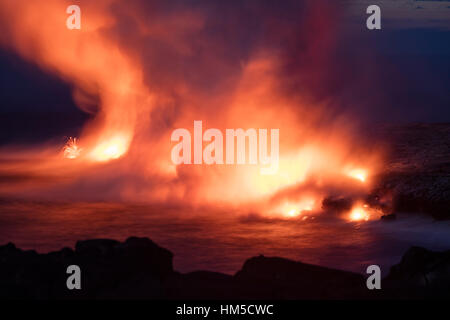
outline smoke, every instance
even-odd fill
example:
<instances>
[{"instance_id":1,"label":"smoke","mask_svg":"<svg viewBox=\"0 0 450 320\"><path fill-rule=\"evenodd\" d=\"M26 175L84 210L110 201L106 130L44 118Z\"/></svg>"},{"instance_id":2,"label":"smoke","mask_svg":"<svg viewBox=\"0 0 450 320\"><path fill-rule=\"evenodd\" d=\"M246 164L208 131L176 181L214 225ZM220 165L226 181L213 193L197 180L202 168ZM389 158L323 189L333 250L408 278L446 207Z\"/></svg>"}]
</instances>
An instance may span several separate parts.
<instances>
[{"instance_id":1,"label":"smoke","mask_svg":"<svg viewBox=\"0 0 450 320\"><path fill-rule=\"evenodd\" d=\"M2 150L3 157L13 154L29 160L0 170L34 177L28 183L7 186L10 194L67 199L98 199L220 205L224 204L262 206L262 211L281 210L278 205L307 203L306 207L320 207L320 199L329 193L364 192L370 186L352 178L351 171L360 168L374 175L379 164L379 152L364 144L356 130L362 127L351 111L363 103L361 88L368 87L372 75L352 72L352 66L363 63L357 59L349 59L340 54L340 31L344 26L338 1L256 1L132 0L125 2L116 0L76 1L82 12L82 30L69 30L65 27L67 0L35 1L6 1L0 3L0 44L74 85L73 96L80 108L93 115L78 140L85 154L76 160L63 159L54 145L31 146L26 150ZM244 128L280 129L280 167L277 175L261 176L258 165L175 165L171 163L171 132L178 127L192 130L193 120L202 120L206 128Z\"/></svg>"}]
</instances>

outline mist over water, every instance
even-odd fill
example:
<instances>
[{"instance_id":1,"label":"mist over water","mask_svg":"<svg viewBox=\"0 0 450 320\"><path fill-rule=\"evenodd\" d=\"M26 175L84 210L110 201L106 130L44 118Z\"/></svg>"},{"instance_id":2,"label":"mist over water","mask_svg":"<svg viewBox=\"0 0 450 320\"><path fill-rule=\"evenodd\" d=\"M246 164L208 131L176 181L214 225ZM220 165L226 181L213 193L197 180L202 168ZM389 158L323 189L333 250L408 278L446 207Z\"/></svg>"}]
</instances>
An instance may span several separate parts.
<instances>
[{"instance_id":1,"label":"mist over water","mask_svg":"<svg viewBox=\"0 0 450 320\"><path fill-rule=\"evenodd\" d=\"M147 237L174 253L174 268L179 271L208 270L233 274L239 270L246 259L262 254L266 256L277 256L324 266L363 273L369 264L379 264L385 276L392 265L398 263L407 249L413 245L435 250L444 250L450 248L450 240L447 235L450 230L450 222L437 222L425 216L400 214L397 221L387 222L378 220L359 222L349 222L323 213L314 219L296 219L266 218L254 214L238 213L227 210L201 208L191 209L163 206L138 205L114 203L55 203L8 201L0 205L0 244L12 242L21 249L34 249L41 253L58 250L65 246L73 248L78 240L97 238L112 238L122 241L130 236Z\"/></svg>"}]
</instances>

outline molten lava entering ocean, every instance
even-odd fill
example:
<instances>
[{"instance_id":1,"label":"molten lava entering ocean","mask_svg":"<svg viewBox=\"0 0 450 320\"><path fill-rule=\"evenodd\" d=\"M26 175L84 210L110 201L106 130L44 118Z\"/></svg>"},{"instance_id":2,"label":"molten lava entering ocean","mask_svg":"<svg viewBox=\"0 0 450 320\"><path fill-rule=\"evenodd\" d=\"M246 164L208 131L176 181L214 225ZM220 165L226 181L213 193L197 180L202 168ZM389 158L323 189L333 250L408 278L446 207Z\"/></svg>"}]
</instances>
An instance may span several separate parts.
<instances>
[{"instance_id":1,"label":"molten lava entering ocean","mask_svg":"<svg viewBox=\"0 0 450 320\"><path fill-rule=\"evenodd\" d=\"M266 21L279 21L270 25L277 29L276 40L266 31L267 40L244 46L235 42L242 29L227 29L225 24L217 24L217 14L223 12L213 6L209 10L181 5L175 9L162 6L156 11L143 15L146 5L138 1L132 6L124 7L122 2L113 0L83 2L83 22L81 30L68 30L65 26L66 0L49 0L41 3L38 11L30 1L1 1L0 6L1 34L0 44L62 78L74 87L74 99L84 111L92 112L86 100L87 96L97 96L99 104L78 138L70 138L60 158L60 146L47 144L23 150L3 149L2 157L23 157L30 161L4 165L2 171L41 176L51 173L52 178L43 185L39 179L1 191L23 196L92 199L168 203L186 203L190 205L236 206L257 210L263 214L290 217L311 216L321 211L322 200L331 195L364 198L381 163L380 153L364 144L350 124L356 123L351 115L330 113L334 103L331 98L316 99L312 95L326 79L331 58L328 54L336 45L336 33L328 25L333 19L333 5L310 1L305 6L293 7L295 14L305 18L292 23L295 28L285 28L286 20L283 15L275 17L249 9L248 14L257 16L262 28L269 28ZM204 164L193 166L171 161L171 133L176 129L189 127L195 119L200 119L209 126L225 133L228 128L272 128L279 131L279 149L278 170L269 175L260 174L266 161L241 163L244 158L252 159L253 153L250 142L247 149L230 149L238 158L227 165ZM116 29L124 17L133 21L132 36L123 34ZM288 71L288 55L301 62L301 72ZM211 156L217 157L219 138L211 136ZM221 33L234 35L220 40L209 33L216 26ZM350 220L365 220L367 214L352 210ZM223 53L231 51L240 52L238 60ZM298 24L307 24L309 28L301 28ZM189 143L185 151L192 151ZM284 28L278 29L277 22Z\"/></svg>"}]
</instances>

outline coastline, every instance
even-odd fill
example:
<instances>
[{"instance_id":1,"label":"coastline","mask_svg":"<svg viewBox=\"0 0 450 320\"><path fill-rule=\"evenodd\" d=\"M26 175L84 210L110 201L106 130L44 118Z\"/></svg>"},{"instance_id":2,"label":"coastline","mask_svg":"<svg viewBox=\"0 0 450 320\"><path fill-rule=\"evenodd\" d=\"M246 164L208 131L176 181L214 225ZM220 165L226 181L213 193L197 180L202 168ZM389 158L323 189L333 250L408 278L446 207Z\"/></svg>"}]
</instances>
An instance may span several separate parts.
<instances>
[{"instance_id":1,"label":"coastline","mask_svg":"<svg viewBox=\"0 0 450 320\"><path fill-rule=\"evenodd\" d=\"M306 300L314 299L351 300L392 299L450 297L450 251L434 252L418 247L412 247L404 254L401 262L393 266L388 276L381 280L381 290L367 290L366 279L369 275L365 275L308 264L278 257L257 256L247 259L240 270L233 275L202 270L182 274L172 268L173 254L147 238L132 237L123 242L107 239L95 239L76 242L75 250L67 248L45 254L39 254L32 250L24 251L15 247L12 243L0 246L0 299L37 299L42 300L77 299L143 299L158 300L195 299L217 300L226 299L245 300L249 299ZM68 275L66 270L69 265L78 265L81 270L81 290L68 290L66 286Z\"/></svg>"}]
</instances>

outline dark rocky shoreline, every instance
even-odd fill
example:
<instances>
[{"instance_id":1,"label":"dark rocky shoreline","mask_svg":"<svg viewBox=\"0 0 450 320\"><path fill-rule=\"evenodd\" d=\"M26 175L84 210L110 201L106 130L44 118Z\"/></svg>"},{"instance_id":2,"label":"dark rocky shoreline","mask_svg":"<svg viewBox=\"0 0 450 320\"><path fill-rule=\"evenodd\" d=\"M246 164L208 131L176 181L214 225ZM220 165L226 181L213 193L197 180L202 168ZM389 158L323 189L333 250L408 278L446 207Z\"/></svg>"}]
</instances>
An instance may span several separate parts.
<instances>
[{"instance_id":1,"label":"dark rocky shoreline","mask_svg":"<svg viewBox=\"0 0 450 320\"><path fill-rule=\"evenodd\" d=\"M450 219L450 123L412 123L412 124L380 125L374 134L379 141L387 141L385 148L388 154L382 173L375 177L376 184L368 200L379 199L387 202L388 212L417 212L429 214L436 219Z\"/></svg>"},{"instance_id":2,"label":"dark rocky shoreline","mask_svg":"<svg viewBox=\"0 0 450 320\"><path fill-rule=\"evenodd\" d=\"M393 266L388 276L381 281L382 290L368 290L366 286L366 277L359 274L312 265L281 258L259 256L248 259L236 274L230 275L206 271L199 271L183 274L174 270L172 264L173 253L160 247L149 239L132 237L123 242L105 239L86 240L77 242L75 249L65 248L59 251L40 255L34 251L24 251L17 248L11 243L0 247L0 299L195 299L367 299L450 298L450 251L442 252L432 252L422 248L414 247L407 251L398 265ZM67 290L66 281L69 276L66 272L67 267L73 264L80 266L82 274L82 290Z\"/></svg>"},{"instance_id":3,"label":"dark rocky shoreline","mask_svg":"<svg viewBox=\"0 0 450 320\"><path fill-rule=\"evenodd\" d=\"M376 148L384 151L383 166L379 172L371 177L373 183L371 191L361 199L351 197L336 197L331 195L323 200L322 207L326 210L334 212L344 212L350 210L355 202L362 200L371 207L381 211L389 218L393 219L398 212L409 213L419 213L428 215L437 220L445 220L450 219L450 123L411 123L407 124L380 124L366 131L368 141L375 142Z\"/></svg>"}]
</instances>

